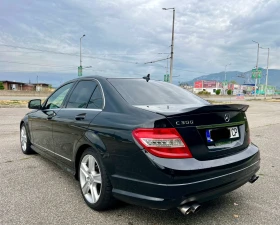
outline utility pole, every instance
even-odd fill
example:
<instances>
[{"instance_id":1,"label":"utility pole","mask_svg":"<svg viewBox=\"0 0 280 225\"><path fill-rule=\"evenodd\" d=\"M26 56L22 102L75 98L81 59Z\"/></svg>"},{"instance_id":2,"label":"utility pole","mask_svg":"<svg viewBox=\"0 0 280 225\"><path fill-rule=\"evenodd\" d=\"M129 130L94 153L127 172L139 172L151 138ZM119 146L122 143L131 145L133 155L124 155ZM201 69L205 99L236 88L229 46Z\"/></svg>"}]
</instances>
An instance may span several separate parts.
<instances>
[{"instance_id":1,"label":"utility pole","mask_svg":"<svg viewBox=\"0 0 280 225\"><path fill-rule=\"evenodd\" d=\"M82 46L81 42L83 37L85 37L85 33L80 39L80 69L81 73L80 71L81 75L79 76L82 76Z\"/></svg>"},{"instance_id":2,"label":"utility pole","mask_svg":"<svg viewBox=\"0 0 280 225\"><path fill-rule=\"evenodd\" d=\"M170 83L172 83L173 67L173 62L174 46L174 31L175 15L175 7L173 10L173 17L172 32L172 36L171 51L170 66Z\"/></svg>"},{"instance_id":3,"label":"utility pole","mask_svg":"<svg viewBox=\"0 0 280 225\"><path fill-rule=\"evenodd\" d=\"M268 74L269 60L269 55L270 49L269 48L265 48L261 47L259 48L266 49L268 50L267 63L267 69L266 76L265 91L265 100L267 96L267 92L268 78Z\"/></svg>"},{"instance_id":4,"label":"utility pole","mask_svg":"<svg viewBox=\"0 0 280 225\"><path fill-rule=\"evenodd\" d=\"M172 30L172 34L171 49L170 65L170 83L172 83L173 67L173 62L174 46L174 32L175 16L175 8L163 8L163 10L167 10L172 9L173 11L173 17Z\"/></svg>"},{"instance_id":5,"label":"utility pole","mask_svg":"<svg viewBox=\"0 0 280 225\"><path fill-rule=\"evenodd\" d=\"M256 70L257 71L258 71L258 67L259 53L259 43L253 40L252 39L253 42L258 44L257 55ZM257 76L255 79L255 86L254 97L256 100L256 95L257 81Z\"/></svg>"}]
</instances>

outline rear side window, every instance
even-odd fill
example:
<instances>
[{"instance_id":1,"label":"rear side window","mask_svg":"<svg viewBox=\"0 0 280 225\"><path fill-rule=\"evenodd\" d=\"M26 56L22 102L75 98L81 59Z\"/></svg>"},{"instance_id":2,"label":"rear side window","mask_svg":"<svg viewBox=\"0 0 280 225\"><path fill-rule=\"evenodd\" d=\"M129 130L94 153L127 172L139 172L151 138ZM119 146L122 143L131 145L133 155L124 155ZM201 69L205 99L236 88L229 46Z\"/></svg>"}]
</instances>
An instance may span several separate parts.
<instances>
[{"instance_id":1,"label":"rear side window","mask_svg":"<svg viewBox=\"0 0 280 225\"><path fill-rule=\"evenodd\" d=\"M200 98L184 89L172 84L165 82L158 81L154 81L150 80L149 82L143 79L107 79L116 89L120 94L129 104L134 105L166 105L166 104L170 105L174 104L187 105L202 105L209 104L208 102Z\"/></svg>"},{"instance_id":2,"label":"rear side window","mask_svg":"<svg viewBox=\"0 0 280 225\"><path fill-rule=\"evenodd\" d=\"M66 108L86 108L89 101L91 97L93 92L97 86L96 82L92 81L80 81L75 88L70 97Z\"/></svg>"},{"instance_id":3,"label":"rear side window","mask_svg":"<svg viewBox=\"0 0 280 225\"><path fill-rule=\"evenodd\" d=\"M88 104L88 107L86 108L97 109L102 109L103 107L103 98L101 90L101 88L97 85L92 95Z\"/></svg>"}]
</instances>

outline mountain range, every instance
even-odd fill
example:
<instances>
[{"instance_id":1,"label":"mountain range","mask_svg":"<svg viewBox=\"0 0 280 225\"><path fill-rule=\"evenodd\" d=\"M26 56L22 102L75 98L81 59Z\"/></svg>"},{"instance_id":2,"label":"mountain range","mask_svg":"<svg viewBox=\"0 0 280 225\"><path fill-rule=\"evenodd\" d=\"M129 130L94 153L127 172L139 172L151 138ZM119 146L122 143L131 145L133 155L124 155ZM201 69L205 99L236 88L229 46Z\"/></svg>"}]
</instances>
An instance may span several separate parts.
<instances>
[{"instance_id":1,"label":"mountain range","mask_svg":"<svg viewBox=\"0 0 280 225\"><path fill-rule=\"evenodd\" d=\"M53 85L53 87L57 87L66 81L72 79L77 78L77 74L71 73L57 73L35 72L15 72L1 73L0 71L0 80L10 80L20 82L24 82L29 83L29 81L32 83L36 83L38 78L38 83L49 83ZM254 84L256 80L251 79L252 71L243 72L237 71L227 71L226 74L226 81L235 81L240 84ZM191 80L185 79L179 83L188 83L189 85L193 85L195 81L200 80L215 80L220 82L225 80L225 72L220 72L218 73L214 73L197 77ZM280 70L276 69L269 69L268 83L269 85L276 86L279 91L280 88ZM262 77L260 80L260 84L265 84L266 69L260 68L262 71ZM89 73L84 75L90 75L90 71Z\"/></svg>"},{"instance_id":2,"label":"mountain range","mask_svg":"<svg viewBox=\"0 0 280 225\"><path fill-rule=\"evenodd\" d=\"M227 72L226 73L226 80L229 81L235 81L239 84L254 84L255 80L251 78L252 72L252 71L243 72L237 71L229 71ZM220 82L225 80L225 72L218 72L220 73L215 73L207 75L200 76L192 80L185 82L191 85L193 85L195 81L202 80L213 80L220 81ZM268 85L276 86L279 90L280 86L280 70L276 69L269 69L268 72ZM266 69L260 68L262 71L262 76L260 80L260 84L265 84L266 73Z\"/></svg>"}]
</instances>

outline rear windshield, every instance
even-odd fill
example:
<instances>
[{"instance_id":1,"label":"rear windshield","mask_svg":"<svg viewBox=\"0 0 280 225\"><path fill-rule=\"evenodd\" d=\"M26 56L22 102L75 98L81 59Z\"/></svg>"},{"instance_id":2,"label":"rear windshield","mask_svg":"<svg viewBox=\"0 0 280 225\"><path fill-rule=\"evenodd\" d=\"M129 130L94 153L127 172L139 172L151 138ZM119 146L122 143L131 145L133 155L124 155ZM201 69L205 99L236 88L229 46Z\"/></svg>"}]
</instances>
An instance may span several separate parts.
<instances>
[{"instance_id":1,"label":"rear windshield","mask_svg":"<svg viewBox=\"0 0 280 225\"><path fill-rule=\"evenodd\" d=\"M208 102L200 98L186 90L182 88L172 84L166 82L158 81L154 81L150 80L149 82L143 79L107 79L116 89L127 102L132 105L163 105L168 104L201 105L209 104Z\"/></svg>"}]
</instances>

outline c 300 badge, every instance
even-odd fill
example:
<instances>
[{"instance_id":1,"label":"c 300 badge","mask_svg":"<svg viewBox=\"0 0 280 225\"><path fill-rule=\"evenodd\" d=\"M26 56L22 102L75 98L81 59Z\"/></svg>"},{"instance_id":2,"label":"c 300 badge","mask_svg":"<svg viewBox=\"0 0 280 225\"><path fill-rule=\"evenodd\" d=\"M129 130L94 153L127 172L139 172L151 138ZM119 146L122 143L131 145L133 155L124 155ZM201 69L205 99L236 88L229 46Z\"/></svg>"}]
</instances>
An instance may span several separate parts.
<instances>
[{"instance_id":1,"label":"c 300 badge","mask_svg":"<svg viewBox=\"0 0 280 225\"><path fill-rule=\"evenodd\" d=\"M176 121L176 125L191 125L195 122L193 120L190 120L186 121Z\"/></svg>"}]
</instances>

